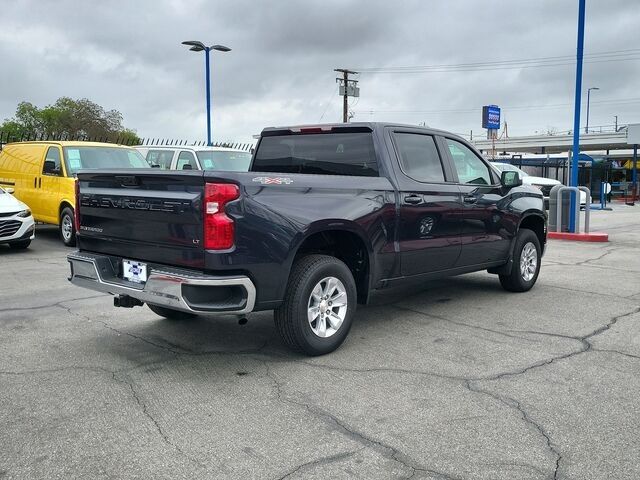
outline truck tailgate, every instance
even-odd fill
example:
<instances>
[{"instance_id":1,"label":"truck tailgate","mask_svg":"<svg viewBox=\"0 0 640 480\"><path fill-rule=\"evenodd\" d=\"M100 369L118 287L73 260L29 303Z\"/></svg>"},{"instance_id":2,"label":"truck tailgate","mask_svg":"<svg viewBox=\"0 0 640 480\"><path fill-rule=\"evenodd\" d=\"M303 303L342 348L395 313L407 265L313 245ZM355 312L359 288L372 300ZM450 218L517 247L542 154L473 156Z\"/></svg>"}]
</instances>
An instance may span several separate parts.
<instances>
[{"instance_id":1,"label":"truck tailgate","mask_svg":"<svg viewBox=\"0 0 640 480\"><path fill-rule=\"evenodd\" d=\"M204 268L202 196L204 188L203 171L187 171L175 172L144 169L126 170L95 170L78 173L79 197L77 201L79 209L78 247L82 250L164 264L194 268Z\"/></svg>"}]
</instances>

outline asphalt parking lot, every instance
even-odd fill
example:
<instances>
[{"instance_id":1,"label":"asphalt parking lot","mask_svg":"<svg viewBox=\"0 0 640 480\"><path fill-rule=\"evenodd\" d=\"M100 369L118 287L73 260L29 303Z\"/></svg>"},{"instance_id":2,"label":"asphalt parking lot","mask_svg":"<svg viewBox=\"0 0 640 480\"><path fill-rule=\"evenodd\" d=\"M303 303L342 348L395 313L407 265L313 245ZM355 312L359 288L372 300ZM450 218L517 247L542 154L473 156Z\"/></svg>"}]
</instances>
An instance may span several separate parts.
<instances>
[{"instance_id":1,"label":"asphalt parking lot","mask_svg":"<svg viewBox=\"0 0 640 480\"><path fill-rule=\"evenodd\" d=\"M28 252L15 252L0 246L0 478L356 478L537 479L640 478L640 207L618 206L614 212L594 212L591 228L611 234L608 245L550 241L537 286L527 294L504 293L495 276L481 273L454 278L389 303L360 309L348 340L336 353L310 359L292 354L278 340L270 313L253 314L245 326L230 317L177 322L161 319L146 308L113 309L111 297L68 285L66 252L53 228L43 227Z\"/></svg>"}]
</instances>

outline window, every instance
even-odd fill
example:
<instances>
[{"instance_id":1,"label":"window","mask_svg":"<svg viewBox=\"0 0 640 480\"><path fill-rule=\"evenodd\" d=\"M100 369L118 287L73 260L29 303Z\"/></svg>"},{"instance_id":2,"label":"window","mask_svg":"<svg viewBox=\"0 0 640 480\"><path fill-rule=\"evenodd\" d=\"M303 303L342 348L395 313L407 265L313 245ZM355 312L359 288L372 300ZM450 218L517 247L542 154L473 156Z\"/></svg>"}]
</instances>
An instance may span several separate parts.
<instances>
[{"instance_id":1,"label":"window","mask_svg":"<svg viewBox=\"0 0 640 480\"><path fill-rule=\"evenodd\" d=\"M198 168L195 158L192 152L186 151L181 151L178 158L176 169L179 170L197 170Z\"/></svg>"},{"instance_id":2,"label":"window","mask_svg":"<svg viewBox=\"0 0 640 480\"><path fill-rule=\"evenodd\" d=\"M419 134L407 133L394 133L394 136L399 154L400 165L404 173L411 178L420 182L444 182L445 180L442 166L433 136Z\"/></svg>"},{"instance_id":3,"label":"window","mask_svg":"<svg viewBox=\"0 0 640 480\"><path fill-rule=\"evenodd\" d=\"M75 147L64 147L63 151L66 163L68 175L72 175L81 169L124 168L151 168L149 164L139 152L131 148L111 147L92 147L79 146Z\"/></svg>"},{"instance_id":4,"label":"window","mask_svg":"<svg viewBox=\"0 0 640 480\"><path fill-rule=\"evenodd\" d=\"M371 132L359 132L337 133L266 136L262 137L250 171L265 172L358 176L378 176L378 167L373 145Z\"/></svg>"},{"instance_id":5,"label":"window","mask_svg":"<svg viewBox=\"0 0 640 480\"><path fill-rule=\"evenodd\" d=\"M447 138L446 141L457 171L460 183L484 185L492 185L493 181L488 167L473 151L463 144L457 141Z\"/></svg>"},{"instance_id":6,"label":"window","mask_svg":"<svg viewBox=\"0 0 640 480\"><path fill-rule=\"evenodd\" d=\"M230 151L217 151L207 150L205 151L198 151L197 156L201 164L203 169L207 170L228 171L236 171L247 172L249 168L252 156L247 152L228 150Z\"/></svg>"},{"instance_id":7,"label":"window","mask_svg":"<svg viewBox=\"0 0 640 480\"><path fill-rule=\"evenodd\" d=\"M45 159L45 163L43 166L43 174L57 176L55 175L61 176L62 174L60 154L58 147L51 146L48 150ZM53 166L52 164L46 162L53 162Z\"/></svg>"},{"instance_id":8,"label":"window","mask_svg":"<svg viewBox=\"0 0 640 480\"><path fill-rule=\"evenodd\" d=\"M174 154L173 150L149 150L147 154L146 159L149 164L153 166L157 165L162 170L170 170L172 161Z\"/></svg>"}]
</instances>

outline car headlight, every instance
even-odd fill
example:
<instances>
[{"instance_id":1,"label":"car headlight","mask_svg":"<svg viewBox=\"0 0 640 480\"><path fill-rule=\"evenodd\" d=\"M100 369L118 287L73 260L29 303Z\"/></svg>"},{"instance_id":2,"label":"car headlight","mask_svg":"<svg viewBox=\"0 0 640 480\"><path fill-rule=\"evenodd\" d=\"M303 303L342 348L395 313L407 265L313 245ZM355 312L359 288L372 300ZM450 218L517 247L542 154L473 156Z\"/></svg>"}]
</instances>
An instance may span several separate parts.
<instances>
[{"instance_id":1,"label":"car headlight","mask_svg":"<svg viewBox=\"0 0 640 480\"><path fill-rule=\"evenodd\" d=\"M21 211L16 215L19 217L26 218L31 216L32 215L30 209L26 209L26 210Z\"/></svg>"}]
</instances>

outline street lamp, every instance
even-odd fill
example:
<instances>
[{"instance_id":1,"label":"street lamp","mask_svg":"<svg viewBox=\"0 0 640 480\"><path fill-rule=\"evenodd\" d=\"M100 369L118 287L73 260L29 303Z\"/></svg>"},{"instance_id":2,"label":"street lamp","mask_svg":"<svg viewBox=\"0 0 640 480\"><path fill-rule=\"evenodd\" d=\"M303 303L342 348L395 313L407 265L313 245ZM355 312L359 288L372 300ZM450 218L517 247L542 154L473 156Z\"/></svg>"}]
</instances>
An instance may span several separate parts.
<instances>
[{"instance_id":1,"label":"street lamp","mask_svg":"<svg viewBox=\"0 0 640 480\"><path fill-rule=\"evenodd\" d=\"M212 146L211 121L211 108L210 85L210 67L209 54L211 50L214 50L222 52L228 52L232 50L230 48L222 45L205 46L201 41L185 41L181 44L192 47L188 50L197 52L204 51L205 53L205 71L206 93L206 105L207 127L207 145Z\"/></svg>"},{"instance_id":2,"label":"street lamp","mask_svg":"<svg viewBox=\"0 0 640 480\"><path fill-rule=\"evenodd\" d=\"M586 115L586 120L585 133L589 134L588 133L589 117L590 95L591 90L599 90L599 88L597 87L590 87L588 90L587 108Z\"/></svg>"}]
</instances>

